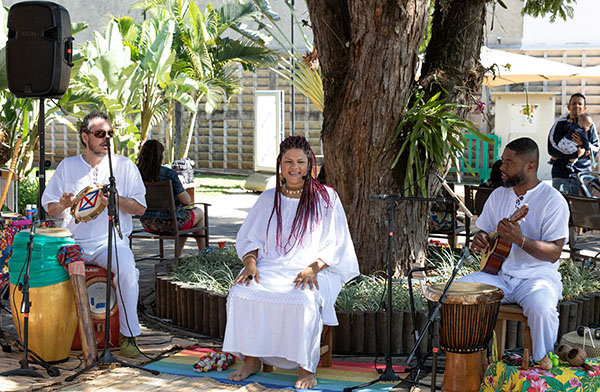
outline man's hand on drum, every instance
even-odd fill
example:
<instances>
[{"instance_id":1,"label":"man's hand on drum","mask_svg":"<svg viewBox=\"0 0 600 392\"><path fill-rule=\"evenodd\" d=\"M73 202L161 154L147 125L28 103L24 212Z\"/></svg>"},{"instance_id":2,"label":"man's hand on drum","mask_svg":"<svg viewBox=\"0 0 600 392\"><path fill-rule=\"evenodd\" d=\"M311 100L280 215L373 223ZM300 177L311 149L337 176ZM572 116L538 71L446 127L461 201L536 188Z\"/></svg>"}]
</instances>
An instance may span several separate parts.
<instances>
[{"instance_id":1,"label":"man's hand on drum","mask_svg":"<svg viewBox=\"0 0 600 392\"><path fill-rule=\"evenodd\" d=\"M479 252L483 250L488 247L490 243L489 241L489 237L487 233L483 231L478 231L480 232L476 233L470 246L470 249L475 252Z\"/></svg>"},{"instance_id":2,"label":"man's hand on drum","mask_svg":"<svg viewBox=\"0 0 600 392\"><path fill-rule=\"evenodd\" d=\"M73 193L63 193L59 201L59 203L63 209L71 208L74 195Z\"/></svg>"},{"instance_id":3,"label":"man's hand on drum","mask_svg":"<svg viewBox=\"0 0 600 392\"><path fill-rule=\"evenodd\" d=\"M518 245L521 245L523 240L523 234L522 234L519 222L512 222L507 219L502 219L498 224L497 231L500 236L506 241L510 241Z\"/></svg>"}]
</instances>

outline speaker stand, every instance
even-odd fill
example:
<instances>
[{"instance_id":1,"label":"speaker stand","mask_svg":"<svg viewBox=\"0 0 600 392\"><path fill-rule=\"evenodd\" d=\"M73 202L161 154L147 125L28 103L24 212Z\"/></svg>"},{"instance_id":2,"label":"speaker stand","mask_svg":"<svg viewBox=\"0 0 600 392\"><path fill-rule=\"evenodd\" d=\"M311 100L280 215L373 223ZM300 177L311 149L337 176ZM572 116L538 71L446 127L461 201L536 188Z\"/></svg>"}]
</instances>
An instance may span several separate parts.
<instances>
[{"instance_id":1,"label":"speaker stand","mask_svg":"<svg viewBox=\"0 0 600 392\"><path fill-rule=\"evenodd\" d=\"M45 213L44 208L40 207L42 206L41 199L45 189L45 168L46 170L45 159L45 104L44 97L40 97L39 105L38 130L38 134L40 147L39 154L39 168L38 175L39 185L38 202L37 206L39 219L43 222L45 219Z\"/></svg>"}]
</instances>

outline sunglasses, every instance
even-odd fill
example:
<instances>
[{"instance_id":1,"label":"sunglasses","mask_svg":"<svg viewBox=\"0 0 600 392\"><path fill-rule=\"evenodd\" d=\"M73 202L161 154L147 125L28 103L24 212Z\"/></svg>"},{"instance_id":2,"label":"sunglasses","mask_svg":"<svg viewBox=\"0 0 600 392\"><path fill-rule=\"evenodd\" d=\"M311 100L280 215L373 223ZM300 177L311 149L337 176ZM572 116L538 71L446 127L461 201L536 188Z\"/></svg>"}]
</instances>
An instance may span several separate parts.
<instances>
[{"instance_id":1,"label":"sunglasses","mask_svg":"<svg viewBox=\"0 0 600 392\"><path fill-rule=\"evenodd\" d=\"M112 138L114 133L112 129L107 132L103 130L96 130L98 131L90 132L92 134L97 138L105 138L108 133L108 135L111 139Z\"/></svg>"}]
</instances>

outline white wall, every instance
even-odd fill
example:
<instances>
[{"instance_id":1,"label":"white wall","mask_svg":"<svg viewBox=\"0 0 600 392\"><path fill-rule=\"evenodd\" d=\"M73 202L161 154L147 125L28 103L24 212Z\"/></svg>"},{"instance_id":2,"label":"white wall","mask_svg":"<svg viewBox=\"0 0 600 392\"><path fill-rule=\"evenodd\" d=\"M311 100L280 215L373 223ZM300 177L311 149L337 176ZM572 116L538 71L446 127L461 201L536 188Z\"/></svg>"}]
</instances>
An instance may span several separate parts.
<instances>
[{"instance_id":1,"label":"white wall","mask_svg":"<svg viewBox=\"0 0 600 392\"><path fill-rule=\"evenodd\" d=\"M551 166L547 163L550 158L547 151L547 141L548 133L554 122L555 98L555 93L528 93L528 98L524 92L508 92L506 93L493 93L492 97L495 103L495 125L494 134L498 135L501 139L502 149L511 141L520 137L529 137L537 142L540 153L540 159L538 173L539 180L546 180L551 179ZM524 118L514 111L526 103L535 106L534 115L529 118Z\"/></svg>"}]
</instances>

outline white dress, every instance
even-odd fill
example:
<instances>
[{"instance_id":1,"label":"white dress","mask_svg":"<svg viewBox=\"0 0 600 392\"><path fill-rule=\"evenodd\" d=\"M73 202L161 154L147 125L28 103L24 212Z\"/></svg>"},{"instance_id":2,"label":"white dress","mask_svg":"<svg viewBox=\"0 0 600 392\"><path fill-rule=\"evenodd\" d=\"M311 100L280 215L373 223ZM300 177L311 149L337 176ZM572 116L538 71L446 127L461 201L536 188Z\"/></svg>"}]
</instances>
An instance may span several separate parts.
<instances>
[{"instance_id":1,"label":"white dress","mask_svg":"<svg viewBox=\"0 0 600 392\"><path fill-rule=\"evenodd\" d=\"M327 209L321 199L321 221L311 234L308 228L303 240L286 254L276 244L277 219L274 213L267 236L266 230L273 207L275 189L269 189L262 194L250 211L238 233L236 243L237 252L240 258L251 250L258 249L257 267L260 275L260 283L252 280L249 286L237 285L231 288L227 303L227 321L223 349L243 357L247 356L258 357L264 362L282 368L300 367L314 373L320 357L320 337L323 325L338 325L334 305L343 283L358 275L358 263L342 205L334 189L328 188L331 206ZM319 290L295 289L293 281L297 274L319 258L327 264L327 268L317 274ZM282 243L286 244L300 199L281 196Z\"/></svg>"}]
</instances>

